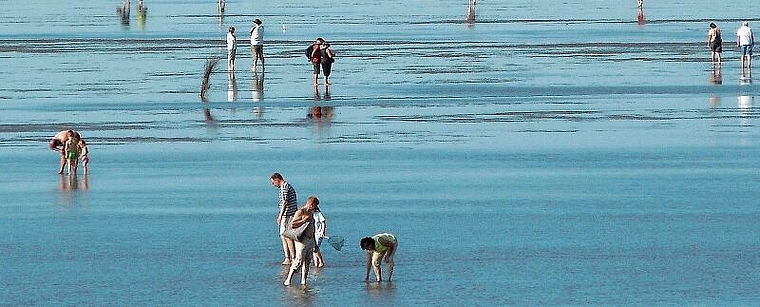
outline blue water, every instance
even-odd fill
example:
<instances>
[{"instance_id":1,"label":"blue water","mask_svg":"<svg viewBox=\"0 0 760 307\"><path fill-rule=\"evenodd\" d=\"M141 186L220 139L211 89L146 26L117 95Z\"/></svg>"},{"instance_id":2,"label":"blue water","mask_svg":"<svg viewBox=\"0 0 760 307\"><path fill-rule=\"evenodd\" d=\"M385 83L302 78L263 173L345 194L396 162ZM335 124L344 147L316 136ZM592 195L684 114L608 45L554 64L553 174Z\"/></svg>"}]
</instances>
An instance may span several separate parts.
<instances>
[{"instance_id":1,"label":"blue water","mask_svg":"<svg viewBox=\"0 0 760 307\"><path fill-rule=\"evenodd\" d=\"M645 23L638 24L635 2L478 1L474 24L465 22L466 1L324 1L316 4L293 1L229 1L221 23L214 1L146 1L148 12L144 22L136 20L135 0L127 25L115 13L121 1L76 3L40 0L18 2L0 1L7 8L0 13L0 153L0 305L341 305L424 305L469 306L516 305L756 305L760 300L760 235L758 197L760 135L756 99L760 92L751 78L741 79L732 34L741 19L760 25L751 15L759 4L747 1L645 1ZM326 267L313 270L307 288L282 286L285 271L275 225L277 193L267 179L277 170L296 188L301 202L312 193L320 198L330 234L347 237L342 252L323 247ZM393 283L364 283L364 259L357 240L383 230L397 234L400 243ZM57 130L76 128L91 145L90 175L66 176L55 175L58 158L45 144ZM310 68L301 51L317 36L328 38L338 56L329 89L312 90ZM212 74L207 103L198 96L204 61L223 56L224 35L228 25L236 25L240 46L234 80L221 68ZM253 17L265 21L266 76L252 77L247 33ZM711 67L704 41L708 23L715 21L722 29L726 44L722 68ZM318 120L306 116L314 105L333 112Z\"/></svg>"}]
</instances>

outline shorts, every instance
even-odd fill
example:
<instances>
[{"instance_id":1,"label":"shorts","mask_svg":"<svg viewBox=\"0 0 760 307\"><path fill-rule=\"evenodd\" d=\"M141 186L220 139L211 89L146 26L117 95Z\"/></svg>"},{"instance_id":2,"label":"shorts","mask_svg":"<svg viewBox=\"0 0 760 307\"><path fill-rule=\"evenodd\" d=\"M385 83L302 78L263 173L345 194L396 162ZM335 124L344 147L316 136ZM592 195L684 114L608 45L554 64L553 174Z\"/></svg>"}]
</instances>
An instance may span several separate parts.
<instances>
[{"instance_id":1,"label":"shorts","mask_svg":"<svg viewBox=\"0 0 760 307\"><path fill-rule=\"evenodd\" d=\"M260 58L261 58L263 62L263 45L251 45L251 49L252 61L255 62Z\"/></svg>"},{"instance_id":2,"label":"shorts","mask_svg":"<svg viewBox=\"0 0 760 307\"><path fill-rule=\"evenodd\" d=\"M282 217L279 227L279 233L281 236L284 232L286 228L286 225L289 225L293 217L294 216L287 216L283 218Z\"/></svg>"},{"instance_id":3,"label":"shorts","mask_svg":"<svg viewBox=\"0 0 760 307\"><path fill-rule=\"evenodd\" d=\"M712 52L722 53L722 42L720 41L714 40L714 41L710 43L710 48Z\"/></svg>"},{"instance_id":4,"label":"shorts","mask_svg":"<svg viewBox=\"0 0 760 307\"><path fill-rule=\"evenodd\" d=\"M66 158L69 159L77 159L77 157L78 157L76 152L67 152L66 154Z\"/></svg>"},{"instance_id":5,"label":"shorts","mask_svg":"<svg viewBox=\"0 0 760 307\"><path fill-rule=\"evenodd\" d=\"M319 62L315 63L312 62L313 66L313 73L314 75L318 75L320 74L320 70L321 64Z\"/></svg>"},{"instance_id":6,"label":"shorts","mask_svg":"<svg viewBox=\"0 0 760 307\"><path fill-rule=\"evenodd\" d=\"M750 55L751 57L752 53L753 45L742 45L741 48L741 53L743 56Z\"/></svg>"}]
</instances>

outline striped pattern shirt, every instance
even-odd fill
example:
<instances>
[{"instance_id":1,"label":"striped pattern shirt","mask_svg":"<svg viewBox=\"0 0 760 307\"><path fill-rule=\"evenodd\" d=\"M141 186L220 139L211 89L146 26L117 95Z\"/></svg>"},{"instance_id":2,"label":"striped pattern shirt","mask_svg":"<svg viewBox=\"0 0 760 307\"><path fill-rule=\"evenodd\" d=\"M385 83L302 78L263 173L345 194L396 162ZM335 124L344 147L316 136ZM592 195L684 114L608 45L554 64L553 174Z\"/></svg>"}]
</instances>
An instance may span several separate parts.
<instances>
[{"instance_id":1,"label":"striped pattern shirt","mask_svg":"<svg viewBox=\"0 0 760 307\"><path fill-rule=\"evenodd\" d=\"M279 205L281 217L288 217L294 215L297 209L298 204L297 201L297 197L295 189L287 182L283 182L280 187L279 194Z\"/></svg>"}]
</instances>

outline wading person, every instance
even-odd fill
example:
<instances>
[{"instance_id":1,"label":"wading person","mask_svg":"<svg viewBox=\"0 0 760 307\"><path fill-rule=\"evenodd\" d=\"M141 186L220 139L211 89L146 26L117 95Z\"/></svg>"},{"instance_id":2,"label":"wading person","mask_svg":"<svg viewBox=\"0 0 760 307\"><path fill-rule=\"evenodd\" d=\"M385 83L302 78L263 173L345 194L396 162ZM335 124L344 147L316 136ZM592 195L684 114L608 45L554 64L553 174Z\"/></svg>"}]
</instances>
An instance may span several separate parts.
<instances>
[{"instance_id":1,"label":"wading person","mask_svg":"<svg viewBox=\"0 0 760 307\"><path fill-rule=\"evenodd\" d=\"M295 258L295 246L293 240L284 236L283 233L293 217L297 210L297 195L295 189L284 179L282 175L278 173L274 173L270 178L271 184L279 189L279 211L276 220L276 222L279 228L279 234L281 239L284 256L283 265L291 265L293 258Z\"/></svg>"},{"instance_id":2,"label":"wading person","mask_svg":"<svg viewBox=\"0 0 760 307\"><path fill-rule=\"evenodd\" d=\"M253 22L254 24L249 33L251 35L250 42L251 46L252 66L252 71L257 73L257 68L258 60L262 61L261 62L262 72L264 72L265 66L264 66L263 43L263 28L262 23L260 19L256 18Z\"/></svg>"},{"instance_id":3,"label":"wading person","mask_svg":"<svg viewBox=\"0 0 760 307\"><path fill-rule=\"evenodd\" d=\"M295 246L295 258L292 263L287 276L283 284L289 286L296 271L301 270L301 285L307 285L307 279L311 263L313 250L316 245L315 238L315 228L313 214L320 200L313 196L309 196L302 208L298 209L292 219L292 227L296 228L308 223L301 238L294 240Z\"/></svg>"},{"instance_id":4,"label":"wading person","mask_svg":"<svg viewBox=\"0 0 760 307\"><path fill-rule=\"evenodd\" d=\"M392 278L394 266L394 256L398 246L398 242L395 236L389 233L382 233L369 237L365 237L360 240L360 248L366 251L365 281L369 281L370 268L374 271L376 281L378 282L382 281L382 274L380 264L383 259L385 260L388 277L387 281L392 281Z\"/></svg>"}]
</instances>

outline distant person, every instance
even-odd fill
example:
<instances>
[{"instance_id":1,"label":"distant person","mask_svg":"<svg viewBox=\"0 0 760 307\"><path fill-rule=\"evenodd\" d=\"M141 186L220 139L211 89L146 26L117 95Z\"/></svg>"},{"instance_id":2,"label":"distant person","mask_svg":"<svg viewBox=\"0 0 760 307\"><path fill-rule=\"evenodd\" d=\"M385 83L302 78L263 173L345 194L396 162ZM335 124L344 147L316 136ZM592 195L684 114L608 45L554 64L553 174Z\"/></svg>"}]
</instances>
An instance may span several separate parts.
<instances>
[{"instance_id":1,"label":"distant person","mask_svg":"<svg viewBox=\"0 0 760 307\"><path fill-rule=\"evenodd\" d=\"M382 281L382 275L380 267L380 262L385 259L387 271L388 271L388 281L392 281L392 278L394 266L394 256L398 246L397 238L393 234L387 233L381 233L370 237L365 237L360 240L360 248L366 251L366 260L365 281L369 280L370 267L374 272L377 282Z\"/></svg>"},{"instance_id":2,"label":"distant person","mask_svg":"<svg viewBox=\"0 0 760 307\"><path fill-rule=\"evenodd\" d=\"M257 18L253 21L254 25L249 32L251 36L250 40L251 46L251 52L253 65L252 66L252 71L257 73L257 65L259 58L261 61L262 73L265 69L264 63L263 46L263 30L262 21Z\"/></svg>"},{"instance_id":3,"label":"distant person","mask_svg":"<svg viewBox=\"0 0 760 307\"><path fill-rule=\"evenodd\" d=\"M292 227L301 227L305 223L309 223L305 230L302 239L295 241L295 258L291 265L287 276L283 284L287 286L291 284L294 273L300 269L301 271L301 285L307 285L307 279L309 270L311 263L313 250L316 245L315 240L315 230L313 214L316 206L319 204L319 200L313 196L309 196L306 202L302 208L298 209L292 219Z\"/></svg>"},{"instance_id":4,"label":"distant person","mask_svg":"<svg viewBox=\"0 0 760 307\"><path fill-rule=\"evenodd\" d=\"M62 174L66 165L67 161L66 155L64 149L65 144L68 140L69 134L74 135L75 138L80 139L81 137L79 133L73 130L64 130L57 133L49 142L49 148L54 151L58 152L60 155L60 162L58 174Z\"/></svg>"},{"instance_id":5,"label":"distant person","mask_svg":"<svg viewBox=\"0 0 760 307\"><path fill-rule=\"evenodd\" d=\"M318 200L314 203L313 217L315 228L314 236L316 243L313 249L313 258L315 267L323 267L324 263L320 248L322 242L327 236L327 224L326 219L322 213L319 204Z\"/></svg>"},{"instance_id":6,"label":"distant person","mask_svg":"<svg viewBox=\"0 0 760 307\"><path fill-rule=\"evenodd\" d=\"M237 43L236 37L234 33L236 28L229 26L226 41L227 41L228 61L228 71L234 72L235 66L235 62Z\"/></svg>"},{"instance_id":7,"label":"distant person","mask_svg":"<svg viewBox=\"0 0 760 307\"><path fill-rule=\"evenodd\" d=\"M643 4L644 0L637 0L637 7L639 8L643 8Z\"/></svg>"},{"instance_id":8,"label":"distant person","mask_svg":"<svg viewBox=\"0 0 760 307\"><path fill-rule=\"evenodd\" d=\"M273 185L279 189L279 210L276 221L279 227L279 234L281 239L284 255L283 265L291 265L296 255L294 241L282 235L287 225L289 225L293 217L297 210L297 195L295 190L283 177L280 173L275 173L271 175L270 180Z\"/></svg>"},{"instance_id":9,"label":"distant person","mask_svg":"<svg viewBox=\"0 0 760 307\"><path fill-rule=\"evenodd\" d=\"M80 139L78 144L79 150L79 154L83 169L83 174L86 175L88 174L89 154L89 150L87 144L85 140Z\"/></svg>"},{"instance_id":10,"label":"distant person","mask_svg":"<svg viewBox=\"0 0 760 307\"><path fill-rule=\"evenodd\" d=\"M75 174L77 170L78 160L79 146L78 148L79 139L75 137L73 133L67 133L67 140L64 144L64 150L68 166L68 174L70 175Z\"/></svg>"},{"instance_id":11,"label":"distant person","mask_svg":"<svg viewBox=\"0 0 760 307\"><path fill-rule=\"evenodd\" d=\"M748 27L748 22L744 21L741 27L737 30L736 34L737 38L736 41L737 45L740 49L740 61L742 69L747 68L751 68L751 61L752 51L754 43L754 37L752 32L749 26Z\"/></svg>"},{"instance_id":12,"label":"distant person","mask_svg":"<svg viewBox=\"0 0 760 307\"><path fill-rule=\"evenodd\" d=\"M332 66L335 60L334 57L335 56L328 42L323 42L320 46L319 50L320 54L320 61L323 75L324 79L324 85L326 89L329 84L329 77L331 73Z\"/></svg>"},{"instance_id":13,"label":"distant person","mask_svg":"<svg viewBox=\"0 0 760 307\"><path fill-rule=\"evenodd\" d=\"M320 47L325 41L322 37L316 39L312 45L306 49L306 55L308 60L312 63L313 67L313 85L316 86L318 85L318 79L320 72L321 60L321 56Z\"/></svg>"},{"instance_id":14,"label":"distant person","mask_svg":"<svg viewBox=\"0 0 760 307\"><path fill-rule=\"evenodd\" d=\"M710 23L707 35L707 45L711 51L711 62L714 64L721 64L722 42L722 38L720 30L715 23Z\"/></svg>"}]
</instances>

